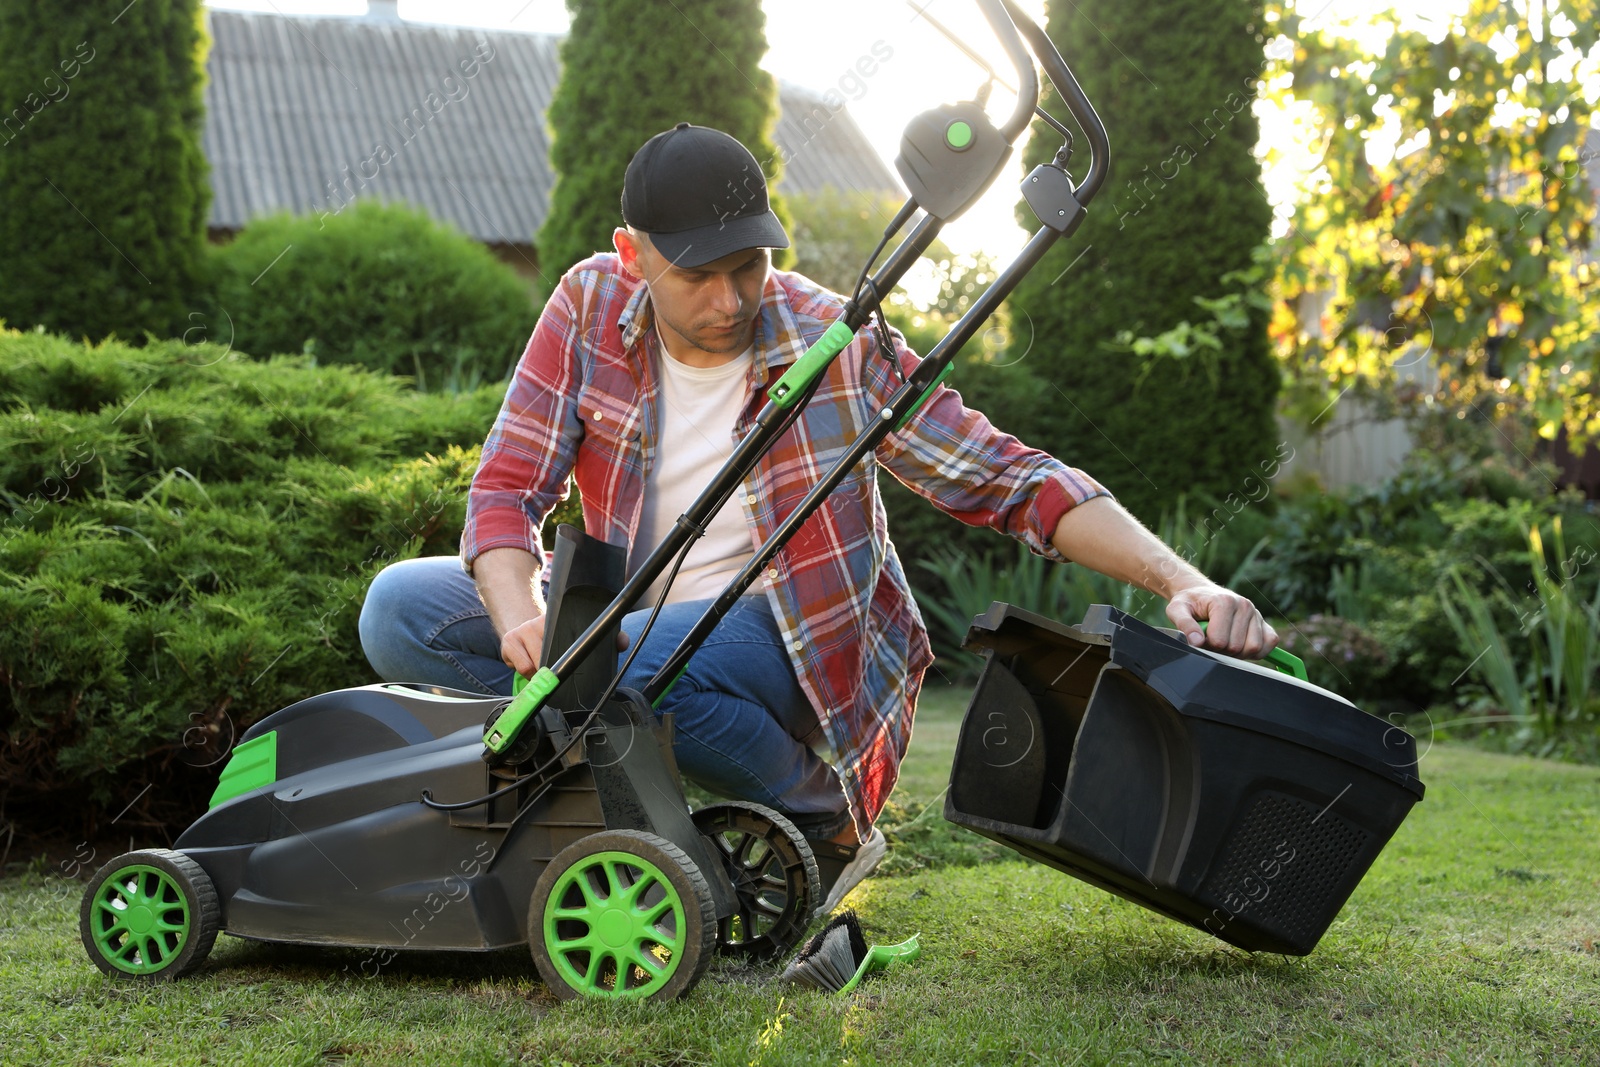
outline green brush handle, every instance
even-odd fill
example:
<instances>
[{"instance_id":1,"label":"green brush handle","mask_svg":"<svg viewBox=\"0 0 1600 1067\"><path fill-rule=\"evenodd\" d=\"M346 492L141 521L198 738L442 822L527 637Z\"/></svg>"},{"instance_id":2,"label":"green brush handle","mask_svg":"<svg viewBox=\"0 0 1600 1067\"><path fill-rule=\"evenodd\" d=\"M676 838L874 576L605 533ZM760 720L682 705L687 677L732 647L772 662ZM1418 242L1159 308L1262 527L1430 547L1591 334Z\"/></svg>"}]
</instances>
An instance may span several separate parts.
<instances>
[{"instance_id":1,"label":"green brush handle","mask_svg":"<svg viewBox=\"0 0 1600 1067\"><path fill-rule=\"evenodd\" d=\"M851 979L839 991L840 995L849 993L868 974L886 970L892 965L917 959L920 955L919 935L914 935L907 940L897 944L871 947L866 956Z\"/></svg>"}]
</instances>

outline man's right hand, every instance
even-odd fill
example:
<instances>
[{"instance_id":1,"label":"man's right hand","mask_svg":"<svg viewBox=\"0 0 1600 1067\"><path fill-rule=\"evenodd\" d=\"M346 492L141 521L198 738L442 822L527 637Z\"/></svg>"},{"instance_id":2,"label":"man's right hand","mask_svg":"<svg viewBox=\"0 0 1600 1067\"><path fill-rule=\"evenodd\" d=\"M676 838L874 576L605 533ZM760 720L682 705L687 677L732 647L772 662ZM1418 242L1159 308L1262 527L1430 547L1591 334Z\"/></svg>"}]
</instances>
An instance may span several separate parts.
<instances>
[{"instance_id":1,"label":"man's right hand","mask_svg":"<svg viewBox=\"0 0 1600 1067\"><path fill-rule=\"evenodd\" d=\"M524 678L531 678L539 668L545 628L545 616L537 615L508 631L502 638L501 652L503 661ZM626 650L630 643L629 635L619 630L617 636L617 651Z\"/></svg>"},{"instance_id":2,"label":"man's right hand","mask_svg":"<svg viewBox=\"0 0 1600 1067\"><path fill-rule=\"evenodd\" d=\"M506 632L502 638L501 651L503 661L524 678L531 678L539 667L545 628L545 616L537 615Z\"/></svg>"}]
</instances>

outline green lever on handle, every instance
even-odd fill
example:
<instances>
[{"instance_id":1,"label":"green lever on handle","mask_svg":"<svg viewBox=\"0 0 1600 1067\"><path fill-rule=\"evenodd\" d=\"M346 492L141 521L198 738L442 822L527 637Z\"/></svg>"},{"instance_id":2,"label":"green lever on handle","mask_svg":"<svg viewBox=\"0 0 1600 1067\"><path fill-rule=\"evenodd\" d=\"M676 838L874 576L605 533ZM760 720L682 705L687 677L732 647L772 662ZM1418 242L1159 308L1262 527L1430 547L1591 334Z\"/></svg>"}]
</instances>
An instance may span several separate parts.
<instances>
[{"instance_id":1,"label":"green lever on handle","mask_svg":"<svg viewBox=\"0 0 1600 1067\"><path fill-rule=\"evenodd\" d=\"M1297 656L1280 647L1275 647L1263 660L1278 671L1288 674L1302 681L1309 681L1303 660ZM1198 625L1205 632L1209 620L1201 620Z\"/></svg>"}]
</instances>

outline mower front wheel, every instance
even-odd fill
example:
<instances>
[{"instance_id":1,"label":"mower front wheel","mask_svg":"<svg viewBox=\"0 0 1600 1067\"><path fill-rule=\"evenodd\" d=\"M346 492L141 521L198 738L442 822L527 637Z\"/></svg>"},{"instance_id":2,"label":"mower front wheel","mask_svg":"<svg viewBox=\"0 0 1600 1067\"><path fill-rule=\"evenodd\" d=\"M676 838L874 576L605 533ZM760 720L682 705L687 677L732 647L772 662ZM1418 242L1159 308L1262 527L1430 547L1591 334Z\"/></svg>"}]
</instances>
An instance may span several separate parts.
<instances>
[{"instance_id":1,"label":"mower front wheel","mask_svg":"<svg viewBox=\"0 0 1600 1067\"><path fill-rule=\"evenodd\" d=\"M608 829L588 836L563 849L538 877L529 906L528 933L532 956L548 988L562 1001L580 997L673 999L687 992L703 974L715 950L717 928L714 902L708 882L691 858L670 841L645 831Z\"/></svg>"},{"instance_id":2,"label":"mower front wheel","mask_svg":"<svg viewBox=\"0 0 1600 1067\"><path fill-rule=\"evenodd\" d=\"M200 865L182 853L160 848L124 853L103 866L86 889L80 907L80 936L91 960L103 972L113 977L160 981L178 978L200 967L209 953L222 924L220 901L211 880Z\"/></svg>"}]
</instances>

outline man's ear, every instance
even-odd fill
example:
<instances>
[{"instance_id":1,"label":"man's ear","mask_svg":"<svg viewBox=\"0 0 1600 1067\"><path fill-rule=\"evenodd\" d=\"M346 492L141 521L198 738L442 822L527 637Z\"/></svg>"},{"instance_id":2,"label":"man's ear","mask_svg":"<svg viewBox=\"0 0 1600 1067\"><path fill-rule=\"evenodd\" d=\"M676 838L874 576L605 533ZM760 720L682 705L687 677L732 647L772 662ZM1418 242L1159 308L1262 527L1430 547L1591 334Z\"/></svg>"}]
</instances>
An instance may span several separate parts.
<instances>
[{"instance_id":1,"label":"man's ear","mask_svg":"<svg viewBox=\"0 0 1600 1067\"><path fill-rule=\"evenodd\" d=\"M639 259L642 241L625 227L617 227L613 233L613 242L623 269L633 277L642 279L645 275L643 266Z\"/></svg>"}]
</instances>

